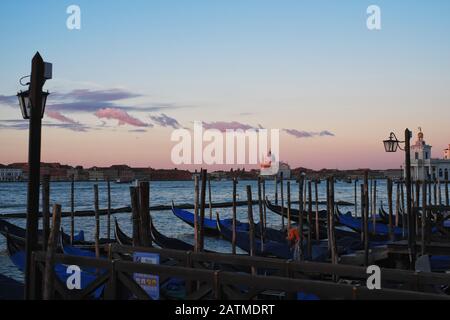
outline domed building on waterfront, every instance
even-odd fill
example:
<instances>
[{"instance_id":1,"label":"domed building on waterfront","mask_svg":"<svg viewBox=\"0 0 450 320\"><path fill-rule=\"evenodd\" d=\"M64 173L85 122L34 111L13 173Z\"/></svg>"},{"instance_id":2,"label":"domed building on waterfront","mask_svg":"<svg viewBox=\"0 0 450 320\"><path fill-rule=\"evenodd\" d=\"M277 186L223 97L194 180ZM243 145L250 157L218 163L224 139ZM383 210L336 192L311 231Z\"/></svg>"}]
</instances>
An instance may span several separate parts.
<instances>
[{"instance_id":1,"label":"domed building on waterfront","mask_svg":"<svg viewBox=\"0 0 450 320\"><path fill-rule=\"evenodd\" d=\"M428 179L436 180L438 179L442 181L448 179L450 170L450 144L449 148L444 150L443 159L434 158L433 160L431 150L432 146L425 143L424 134L420 127L417 135L417 139L414 144L411 145L411 178L414 180L423 180Z\"/></svg>"}]
</instances>

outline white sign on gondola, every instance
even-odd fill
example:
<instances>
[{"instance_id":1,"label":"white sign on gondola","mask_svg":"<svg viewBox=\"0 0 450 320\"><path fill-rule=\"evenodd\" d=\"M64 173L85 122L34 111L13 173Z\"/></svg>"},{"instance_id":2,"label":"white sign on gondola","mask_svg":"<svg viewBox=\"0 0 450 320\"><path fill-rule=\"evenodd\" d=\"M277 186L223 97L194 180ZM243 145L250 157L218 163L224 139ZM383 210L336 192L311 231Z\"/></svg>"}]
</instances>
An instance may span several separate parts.
<instances>
[{"instance_id":1,"label":"white sign on gondola","mask_svg":"<svg viewBox=\"0 0 450 320\"><path fill-rule=\"evenodd\" d=\"M133 273L133 278L150 297L154 300L159 300L160 296L159 276L155 275L137 273ZM133 262L152 264L160 264L160 258L159 254L143 252L133 252Z\"/></svg>"}]
</instances>

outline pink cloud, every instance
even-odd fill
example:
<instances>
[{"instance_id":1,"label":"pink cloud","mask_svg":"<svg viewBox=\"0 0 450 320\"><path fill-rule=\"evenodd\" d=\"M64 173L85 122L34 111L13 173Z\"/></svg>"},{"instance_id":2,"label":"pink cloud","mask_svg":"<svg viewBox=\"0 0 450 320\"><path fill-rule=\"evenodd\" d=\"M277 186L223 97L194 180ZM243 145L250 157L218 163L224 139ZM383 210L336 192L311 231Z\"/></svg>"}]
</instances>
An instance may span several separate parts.
<instances>
[{"instance_id":1,"label":"pink cloud","mask_svg":"<svg viewBox=\"0 0 450 320\"><path fill-rule=\"evenodd\" d=\"M77 122L65 116L59 112L57 111L46 111L46 115L50 118L57 120L64 123L77 124Z\"/></svg>"},{"instance_id":2,"label":"pink cloud","mask_svg":"<svg viewBox=\"0 0 450 320\"><path fill-rule=\"evenodd\" d=\"M99 109L95 114L98 118L115 119L119 121L117 125L122 125L127 124L132 126L141 127L147 127L150 125L145 123L138 119L131 116L125 111L120 109L114 108L102 108L104 109Z\"/></svg>"}]
</instances>

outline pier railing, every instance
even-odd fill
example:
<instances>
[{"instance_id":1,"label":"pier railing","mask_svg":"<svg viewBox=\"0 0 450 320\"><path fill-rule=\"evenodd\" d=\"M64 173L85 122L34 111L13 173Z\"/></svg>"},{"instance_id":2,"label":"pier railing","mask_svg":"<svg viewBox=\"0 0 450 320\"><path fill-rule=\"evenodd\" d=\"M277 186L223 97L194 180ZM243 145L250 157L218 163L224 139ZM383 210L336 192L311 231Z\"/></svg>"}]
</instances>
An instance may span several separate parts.
<instances>
[{"instance_id":1,"label":"pier railing","mask_svg":"<svg viewBox=\"0 0 450 320\"><path fill-rule=\"evenodd\" d=\"M55 254L54 264L76 265L83 269L97 270L96 278L82 290L70 290L57 276L53 275L54 280L53 297L57 299L92 299L92 293L99 289L103 290L103 299L122 299L122 292L128 292L137 299L152 299L134 280L133 273L158 275L160 285L174 278L185 280L186 285L186 300L215 299L252 299L262 295L277 292L279 297L292 300L298 292L313 294L322 299L450 299L450 296L433 292L437 286L450 285L450 275L429 273L420 273L388 269L381 269L382 290L370 290L364 285L368 275L365 268L353 266L326 264L322 263L285 261L277 259L222 254L200 253L151 248L127 247L112 244L109 248L109 259L103 259ZM161 264L156 265L132 262L129 255L135 252L150 252L160 254ZM32 259L33 271L32 282L39 281L36 272L43 272L45 265L45 252L35 252ZM356 285L350 284L350 280L361 280ZM343 281L330 281L332 276ZM397 286L388 289L393 283ZM166 298L162 293L161 298ZM256 271L252 275L251 270ZM263 271L271 271L270 274Z\"/></svg>"}]
</instances>

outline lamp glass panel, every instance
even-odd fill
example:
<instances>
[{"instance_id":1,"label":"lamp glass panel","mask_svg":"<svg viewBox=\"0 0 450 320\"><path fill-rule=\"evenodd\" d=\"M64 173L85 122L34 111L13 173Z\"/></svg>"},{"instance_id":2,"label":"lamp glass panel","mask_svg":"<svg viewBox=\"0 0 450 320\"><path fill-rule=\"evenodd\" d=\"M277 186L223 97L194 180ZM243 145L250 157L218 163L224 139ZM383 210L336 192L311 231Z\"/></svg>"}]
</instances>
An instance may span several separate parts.
<instances>
[{"instance_id":1,"label":"lamp glass panel","mask_svg":"<svg viewBox=\"0 0 450 320\"><path fill-rule=\"evenodd\" d=\"M385 151L388 152L396 152L397 150L398 145L397 141L390 139L389 140L385 140L384 143Z\"/></svg>"}]
</instances>

